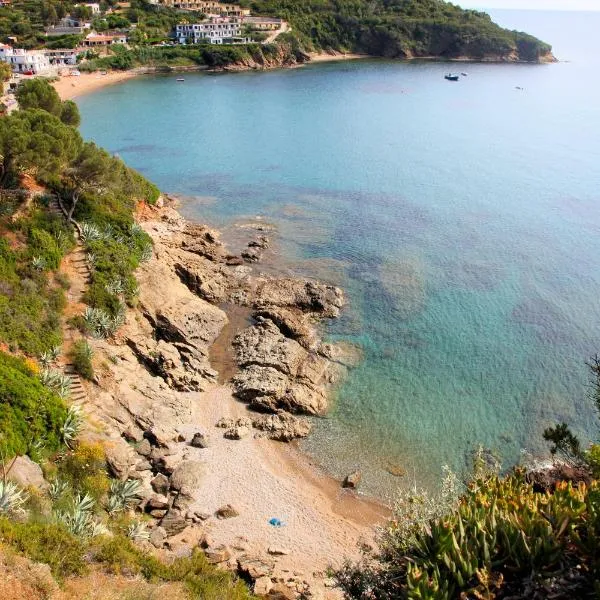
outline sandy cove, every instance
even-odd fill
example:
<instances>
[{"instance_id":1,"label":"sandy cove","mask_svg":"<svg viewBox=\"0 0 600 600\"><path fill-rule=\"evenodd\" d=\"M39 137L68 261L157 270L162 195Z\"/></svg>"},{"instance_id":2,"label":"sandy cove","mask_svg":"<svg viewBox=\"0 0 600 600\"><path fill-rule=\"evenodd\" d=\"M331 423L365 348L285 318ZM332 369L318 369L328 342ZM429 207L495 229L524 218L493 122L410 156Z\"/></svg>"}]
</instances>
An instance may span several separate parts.
<instances>
[{"instance_id":1,"label":"sandy cove","mask_svg":"<svg viewBox=\"0 0 600 600\"><path fill-rule=\"evenodd\" d=\"M52 84L55 88L62 100L69 100L85 94L93 92L105 87L128 80L139 74L135 71L108 71L105 75L101 75L100 72L90 73L83 72L78 76L62 75Z\"/></svg>"},{"instance_id":2,"label":"sandy cove","mask_svg":"<svg viewBox=\"0 0 600 600\"><path fill-rule=\"evenodd\" d=\"M88 386L89 401L85 407L90 424L87 435L105 444L109 468L116 477L139 479L143 493L138 509L151 517L151 543L159 552L184 554L200 544L210 561L236 571L254 582L257 593L283 593L289 599L308 592L313 598L339 598L325 576L328 566L340 566L345 558L359 558L359 544L373 542L375 526L389 516L387 509L344 488L317 468L288 441L308 434L312 423L303 416L326 412L328 389L337 382L353 359L343 349L321 342L316 325L321 318L335 317L344 301L340 290L310 280L272 277L256 273L253 265L270 246L264 231L249 230L250 240L240 256L230 255L214 230L188 223L172 208L146 209L139 221L154 240L154 256L138 269L139 305L128 311L127 321L115 340L93 340L98 384ZM228 351L236 367L232 383L222 383L214 357L224 357ZM284 525L275 528L268 521L278 518ZM252 324L244 316L255 315ZM264 412L250 411L249 405Z\"/></svg>"},{"instance_id":3,"label":"sandy cove","mask_svg":"<svg viewBox=\"0 0 600 600\"><path fill-rule=\"evenodd\" d=\"M126 81L140 75L153 73L151 68L141 68L125 71L104 71L104 75L99 72L88 73L83 71L79 76L61 75L52 83L62 100L71 100L80 96L97 91L105 87ZM344 54L316 53L311 53L309 62L305 64L370 58L364 55L349 53ZM206 71L204 67L197 67L197 71ZM181 69L187 71L191 69ZM295 66L304 66L300 64Z\"/></svg>"}]
</instances>

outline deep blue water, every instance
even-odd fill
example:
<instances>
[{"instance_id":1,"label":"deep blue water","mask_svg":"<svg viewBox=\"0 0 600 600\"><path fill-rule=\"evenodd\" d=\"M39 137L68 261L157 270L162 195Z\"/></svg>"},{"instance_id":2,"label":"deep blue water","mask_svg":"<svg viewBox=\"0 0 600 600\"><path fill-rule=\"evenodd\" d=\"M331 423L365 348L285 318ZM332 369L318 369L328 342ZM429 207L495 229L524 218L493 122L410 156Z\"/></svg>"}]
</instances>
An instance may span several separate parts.
<instances>
[{"instance_id":1,"label":"deep blue water","mask_svg":"<svg viewBox=\"0 0 600 600\"><path fill-rule=\"evenodd\" d=\"M350 303L342 318L328 326L329 337L359 344L365 357L340 389L330 416L320 422L305 447L338 475L362 466L366 488L382 495L403 482L385 472L389 462L406 467L411 481L427 484L437 479L444 463L461 470L478 442L500 451L506 463L518 461L522 448L539 453L543 428L563 419L587 437L596 434L591 407L586 398L586 360L600 348L600 89L598 71L600 13L493 12L502 24L534 33L554 44L556 56L569 62L550 65L509 65L368 61L314 65L302 69L222 75L186 75L185 84L175 84L175 76L139 78L79 99L84 135L117 153L168 191L192 197L185 205L187 215L223 226L259 215L278 226L281 257L294 269L343 285ZM442 76L451 69L470 73L458 83L447 83Z\"/></svg>"}]
</instances>

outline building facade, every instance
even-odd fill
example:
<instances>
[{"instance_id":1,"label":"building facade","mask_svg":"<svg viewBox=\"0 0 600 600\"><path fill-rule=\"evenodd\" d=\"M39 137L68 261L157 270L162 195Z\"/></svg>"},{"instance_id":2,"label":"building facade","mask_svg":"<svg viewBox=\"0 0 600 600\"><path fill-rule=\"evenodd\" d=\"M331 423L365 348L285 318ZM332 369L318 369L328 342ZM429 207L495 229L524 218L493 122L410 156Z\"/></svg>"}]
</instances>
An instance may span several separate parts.
<instances>
[{"instance_id":1,"label":"building facade","mask_svg":"<svg viewBox=\"0 0 600 600\"><path fill-rule=\"evenodd\" d=\"M204 22L192 24L177 24L175 33L177 41L181 44L194 44L208 41L212 44L221 44L225 41L229 41L240 37L241 31L241 24L238 18L211 18Z\"/></svg>"},{"instance_id":2,"label":"building facade","mask_svg":"<svg viewBox=\"0 0 600 600\"><path fill-rule=\"evenodd\" d=\"M197 11L205 14L226 16L233 17L242 17L250 14L250 10L241 8L239 5L222 3L214 0L163 0L162 3L166 6L183 10Z\"/></svg>"},{"instance_id":3,"label":"building facade","mask_svg":"<svg viewBox=\"0 0 600 600\"><path fill-rule=\"evenodd\" d=\"M279 18L269 17L259 17L245 16L243 19L243 24L248 26L256 30L277 30L281 28L283 23L283 20Z\"/></svg>"},{"instance_id":4,"label":"building facade","mask_svg":"<svg viewBox=\"0 0 600 600\"><path fill-rule=\"evenodd\" d=\"M81 45L85 47L96 47L109 46L115 44L123 44L123 45L127 43L127 36L124 34L109 34L105 35L97 34L89 34L83 41L82 39Z\"/></svg>"},{"instance_id":5,"label":"building facade","mask_svg":"<svg viewBox=\"0 0 600 600\"><path fill-rule=\"evenodd\" d=\"M40 50L32 50L16 49L6 45L0 45L0 60L9 64L14 72L19 73L40 74L50 72L50 63L48 57Z\"/></svg>"},{"instance_id":6,"label":"building facade","mask_svg":"<svg viewBox=\"0 0 600 600\"><path fill-rule=\"evenodd\" d=\"M76 50L70 49L47 49L43 51L47 57L51 66L71 66L77 64L77 54Z\"/></svg>"}]
</instances>

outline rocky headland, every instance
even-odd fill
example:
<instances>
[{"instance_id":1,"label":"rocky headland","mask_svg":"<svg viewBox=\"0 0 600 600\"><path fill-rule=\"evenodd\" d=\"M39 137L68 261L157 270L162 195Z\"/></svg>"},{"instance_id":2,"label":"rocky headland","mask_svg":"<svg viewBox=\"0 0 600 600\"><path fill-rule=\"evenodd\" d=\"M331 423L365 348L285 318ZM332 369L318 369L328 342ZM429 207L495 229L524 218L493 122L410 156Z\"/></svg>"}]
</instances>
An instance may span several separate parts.
<instances>
[{"instance_id":1,"label":"rocky headland","mask_svg":"<svg viewBox=\"0 0 600 600\"><path fill-rule=\"evenodd\" d=\"M150 543L161 552L186 553L199 544L210 561L240 572L260 594L290 599L308 593L315 597L336 597L325 575L326 569L357 553L359 541L369 542L373 525L385 515L385 508L361 499L310 466L294 447L284 443L306 436L312 428L312 417L326 413L329 393L355 359L352 353L320 339L318 324L323 319L337 317L345 301L339 288L302 278L278 277L257 272L256 264L271 244L265 232L253 231L241 254L230 254L215 230L185 221L173 208L146 209L139 222L154 241L153 257L138 269L139 301L114 339L95 341L97 384L88 386L89 437L104 440L109 468L116 477L139 479L143 491L138 510L152 517ZM225 382L213 357L228 353L233 362L232 376Z\"/></svg>"}]
</instances>

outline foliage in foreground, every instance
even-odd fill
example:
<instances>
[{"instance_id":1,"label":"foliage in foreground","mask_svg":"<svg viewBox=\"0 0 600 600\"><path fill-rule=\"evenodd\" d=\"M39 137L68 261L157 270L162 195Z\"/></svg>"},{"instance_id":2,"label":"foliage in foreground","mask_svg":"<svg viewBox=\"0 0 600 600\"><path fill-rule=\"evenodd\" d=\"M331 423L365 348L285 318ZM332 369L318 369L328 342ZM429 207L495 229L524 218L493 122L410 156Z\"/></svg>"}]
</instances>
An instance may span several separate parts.
<instances>
[{"instance_id":1,"label":"foliage in foreground","mask_svg":"<svg viewBox=\"0 0 600 600\"><path fill-rule=\"evenodd\" d=\"M191 598L201 600L250 600L252 596L245 585L232 575L209 564L201 551L197 549L189 558L178 558L169 563L163 562L149 553L135 546L128 538L120 534L104 536L97 538L84 538L74 535L63 524L38 521L16 522L0 517L0 546L8 547L34 561L48 564L54 576L60 580L70 576L82 575L95 565L112 573L129 576L139 575L152 582L183 582L187 588Z\"/></svg>"},{"instance_id":2,"label":"foliage in foreground","mask_svg":"<svg viewBox=\"0 0 600 600\"><path fill-rule=\"evenodd\" d=\"M72 347L69 356L76 373L88 380L92 380L94 376L94 372L92 364L93 351L89 344L84 340L77 340Z\"/></svg>"},{"instance_id":3,"label":"foliage in foreground","mask_svg":"<svg viewBox=\"0 0 600 600\"><path fill-rule=\"evenodd\" d=\"M42 385L39 379L22 360L0 352L0 446L4 459L17 454L25 454L34 451L34 445L42 442L47 450L57 450L61 445L61 428L66 417L66 410L62 401L58 395Z\"/></svg>"},{"instance_id":4,"label":"foliage in foreground","mask_svg":"<svg viewBox=\"0 0 600 600\"><path fill-rule=\"evenodd\" d=\"M518 471L504 478L497 476L472 482L456 508L447 515L433 520L418 533L408 548L398 545L394 521L385 534L381 554L375 561L358 566L348 566L336 575L348 598L386 600L394 598L451 599L460 597L477 598L546 598L551 593L571 594L578 598L592 597L600 591L600 555L597 550L600 533L600 489L596 483L588 487L583 483L576 487L564 482L558 484L554 491L537 492L525 480L524 473Z\"/></svg>"},{"instance_id":5,"label":"foliage in foreground","mask_svg":"<svg viewBox=\"0 0 600 600\"><path fill-rule=\"evenodd\" d=\"M600 598L600 483L596 479L600 471L600 444L593 444L585 451L580 441L563 422L544 431L544 438L552 443L551 452L562 460L552 470L527 473L519 468L505 477L498 476L499 465L490 465L490 461L476 460L474 478L457 501L452 502L452 494L442 494L434 503L425 495L416 494L402 498L395 517L382 533L379 555L367 557L362 564L348 564L335 575L347 598L365 600L389 600L399 598L441 600L457 598L497 599ZM595 357L589 366L592 374L591 398L600 417L600 357Z\"/></svg>"}]
</instances>

